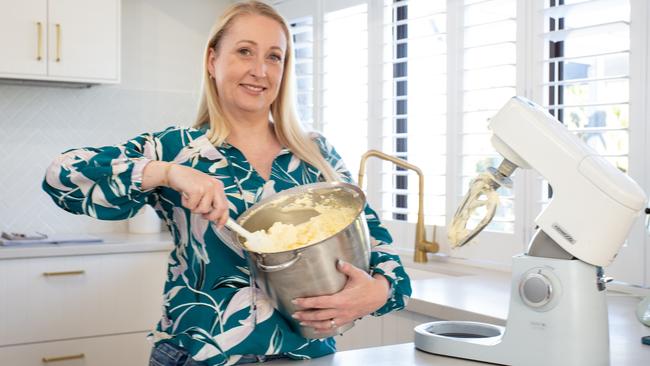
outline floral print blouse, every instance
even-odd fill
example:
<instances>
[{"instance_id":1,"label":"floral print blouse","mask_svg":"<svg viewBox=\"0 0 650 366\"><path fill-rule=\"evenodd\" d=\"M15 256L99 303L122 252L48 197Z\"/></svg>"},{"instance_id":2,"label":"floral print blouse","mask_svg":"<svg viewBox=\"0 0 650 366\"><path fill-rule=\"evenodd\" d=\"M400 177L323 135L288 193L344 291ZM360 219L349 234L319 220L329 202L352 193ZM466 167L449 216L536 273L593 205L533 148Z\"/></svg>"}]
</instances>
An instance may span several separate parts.
<instances>
[{"instance_id":1,"label":"floral print blouse","mask_svg":"<svg viewBox=\"0 0 650 366\"><path fill-rule=\"evenodd\" d=\"M47 170L42 187L59 207L74 214L84 214L102 220L120 220L134 216L143 205L150 204L170 229L175 245L168 258L167 280L164 287L162 316L151 336L154 342L171 342L188 350L194 359L210 365L232 365L244 355L262 355L281 354L294 359L307 359L333 353L335 349L335 339L305 339L291 329L288 322L272 307L268 298L255 286L250 287L249 269L245 253L230 240L228 229L218 230L214 224L182 207L180 193L164 186L144 191L141 187L143 168L152 160L168 161L192 167L222 180L229 203L231 218L235 219L256 202L274 193L300 185L323 180L319 171L302 161L287 149L283 149L273 161L270 179L266 181L256 172L238 149L226 143L215 147L206 136L205 129L171 127L160 132L142 134L121 145L70 150L59 156ZM391 294L385 305L372 314L376 316L404 308L411 293L410 281L396 253L391 247L392 238L371 208L366 205L365 212L372 244L370 273L385 275L391 286ZM314 134L313 138L318 144L324 157L346 181L352 180L339 155L322 135Z\"/></svg>"}]
</instances>

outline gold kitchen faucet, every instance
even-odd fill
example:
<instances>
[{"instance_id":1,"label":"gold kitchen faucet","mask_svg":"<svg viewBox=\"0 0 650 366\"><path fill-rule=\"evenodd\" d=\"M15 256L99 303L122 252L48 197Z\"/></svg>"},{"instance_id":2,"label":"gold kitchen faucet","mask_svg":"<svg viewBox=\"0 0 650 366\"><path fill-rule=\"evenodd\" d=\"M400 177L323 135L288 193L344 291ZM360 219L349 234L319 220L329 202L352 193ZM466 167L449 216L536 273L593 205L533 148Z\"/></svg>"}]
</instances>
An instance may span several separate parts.
<instances>
[{"instance_id":1,"label":"gold kitchen faucet","mask_svg":"<svg viewBox=\"0 0 650 366\"><path fill-rule=\"evenodd\" d=\"M423 205L424 197L423 193L424 189L424 175L420 168L407 162L407 161L389 155L376 150L370 150L363 154L360 163L358 182L359 187L363 187L363 180L365 172L365 168L366 162L370 157L374 157L391 162L396 165L403 168L414 171L418 174L419 179L418 200L418 217L416 225L415 244L414 261L417 263L427 263L427 253L436 253L439 249L439 245L435 240L435 232L436 228L434 225L433 233L433 237L432 241L427 241L426 236L424 222L424 210Z\"/></svg>"}]
</instances>

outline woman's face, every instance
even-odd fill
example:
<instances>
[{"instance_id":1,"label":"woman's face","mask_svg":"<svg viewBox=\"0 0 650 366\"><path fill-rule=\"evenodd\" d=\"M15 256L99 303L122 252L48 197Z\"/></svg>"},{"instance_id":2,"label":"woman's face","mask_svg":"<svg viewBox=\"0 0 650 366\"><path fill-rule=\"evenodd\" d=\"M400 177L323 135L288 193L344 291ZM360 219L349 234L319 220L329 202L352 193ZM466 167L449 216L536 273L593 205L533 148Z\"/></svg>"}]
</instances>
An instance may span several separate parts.
<instances>
[{"instance_id":1,"label":"woman's face","mask_svg":"<svg viewBox=\"0 0 650 366\"><path fill-rule=\"evenodd\" d=\"M271 18L259 15L243 15L234 19L230 27L221 40L218 50L210 49L208 69L216 84L220 103L225 112L235 115L257 113L262 114L267 117L272 103L277 97L283 73L285 56L287 45L285 34L280 24Z\"/></svg>"}]
</instances>

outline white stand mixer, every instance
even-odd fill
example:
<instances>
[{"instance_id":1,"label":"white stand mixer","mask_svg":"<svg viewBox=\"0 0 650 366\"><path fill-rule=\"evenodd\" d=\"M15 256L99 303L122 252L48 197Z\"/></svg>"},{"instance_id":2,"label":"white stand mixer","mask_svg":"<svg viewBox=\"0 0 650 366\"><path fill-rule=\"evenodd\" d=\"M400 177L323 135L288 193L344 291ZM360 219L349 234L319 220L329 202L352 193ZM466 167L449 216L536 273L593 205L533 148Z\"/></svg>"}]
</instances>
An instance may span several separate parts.
<instances>
[{"instance_id":1,"label":"white stand mixer","mask_svg":"<svg viewBox=\"0 0 650 366\"><path fill-rule=\"evenodd\" d=\"M514 97L491 120L492 144L505 159L498 170L491 170L491 184L494 189L509 181L508 177L517 167L535 169L552 185L554 198L535 220L538 230L532 239L527 253L513 257L511 297L506 327L474 322L442 321L422 324L415 328L415 347L426 352L505 365L546 366L609 365L609 345L608 318L605 290L606 279L601 268L610 264L623 244L633 223L645 207L646 197L639 185L596 153L541 107L521 97ZM459 242L465 244L489 223L491 216ZM467 198L462 206L471 204Z\"/></svg>"}]
</instances>

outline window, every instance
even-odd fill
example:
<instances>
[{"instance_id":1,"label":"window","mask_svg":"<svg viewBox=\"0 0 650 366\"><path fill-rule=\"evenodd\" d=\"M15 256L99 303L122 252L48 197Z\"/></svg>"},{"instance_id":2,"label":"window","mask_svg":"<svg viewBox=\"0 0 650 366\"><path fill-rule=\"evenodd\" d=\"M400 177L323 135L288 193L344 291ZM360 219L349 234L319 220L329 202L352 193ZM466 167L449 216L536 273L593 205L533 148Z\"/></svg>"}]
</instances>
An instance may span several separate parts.
<instances>
[{"instance_id":1,"label":"window","mask_svg":"<svg viewBox=\"0 0 650 366\"><path fill-rule=\"evenodd\" d=\"M324 15L323 34L322 77L323 82L322 91L322 110L323 116L322 131L335 147L344 160L348 168L353 174L357 172L361 155L367 150L368 106L368 45L367 4L360 4L341 9L326 11Z\"/></svg>"},{"instance_id":2,"label":"window","mask_svg":"<svg viewBox=\"0 0 650 366\"><path fill-rule=\"evenodd\" d=\"M544 98L544 104L548 106L550 112L596 151L605 157L615 166L625 173L628 169L629 139L628 135L629 117L630 10L628 1L593 1L549 0L549 6L545 11L546 45Z\"/></svg>"},{"instance_id":3,"label":"window","mask_svg":"<svg viewBox=\"0 0 650 366\"><path fill-rule=\"evenodd\" d=\"M309 129L313 128L315 124L314 117L314 111L315 107L314 100L314 44L313 17L303 17L298 19L293 19L290 23L292 38L294 46L295 64L296 88L298 116L305 127Z\"/></svg>"},{"instance_id":4,"label":"window","mask_svg":"<svg viewBox=\"0 0 650 366\"><path fill-rule=\"evenodd\" d=\"M368 6L363 2L356 3L348 1L329 2L290 0L274 3L290 24L294 46L296 71L298 110L301 121L307 128L322 132L335 147L354 176L358 170L360 157L368 148L367 140L368 120Z\"/></svg>"},{"instance_id":5,"label":"window","mask_svg":"<svg viewBox=\"0 0 650 366\"><path fill-rule=\"evenodd\" d=\"M463 11L462 123L461 138L461 169L459 193L459 203L467 189L472 179L489 167L497 167L502 159L489 142L491 134L487 127L489 120L506 101L516 95L516 19L517 7L516 0L503 0L489 1L465 0ZM500 198L500 204L494 218L485 230L508 233L514 233L515 212L514 207L514 190L502 186L498 191ZM484 210L472 218L468 224L475 226L485 214Z\"/></svg>"},{"instance_id":6,"label":"window","mask_svg":"<svg viewBox=\"0 0 650 366\"><path fill-rule=\"evenodd\" d=\"M445 225L446 153L446 133L447 43L446 2L423 0L418 1L384 0L383 51L382 150L394 156L408 161L422 169L425 177L425 222L429 224ZM415 172L407 171L388 162L384 162L381 169L382 183L382 218L413 222L417 221L418 199L418 177Z\"/></svg>"},{"instance_id":7,"label":"window","mask_svg":"<svg viewBox=\"0 0 650 366\"><path fill-rule=\"evenodd\" d=\"M436 238L442 245L442 251L452 257L509 266L512 255L523 251L535 230L534 219L552 197L552 188L533 172L519 169L514 175L514 189L500 189L501 205L494 220L478 238L479 243L452 250L448 246L444 228L467 190L469 181L488 166L497 166L501 159L489 143L488 119L513 95L524 95L542 105L595 150L647 188L650 181L650 151L645 146L650 134L646 124L650 117L650 85L646 82L650 71L650 43L647 36L650 22L650 2L623 0L553 0L534 1L512 0L285 0L277 5L298 30L311 25L312 48L298 57L312 66L303 68L306 81L298 87L307 94L301 100L301 117L323 131L341 152L354 174L359 156L370 146L420 166L425 173L425 223L440 227ZM387 163L368 164L368 197L403 249L411 249L417 210L417 176ZM613 265L606 270L617 279L640 285L650 285L650 252L644 249L649 237L640 219Z\"/></svg>"},{"instance_id":8,"label":"window","mask_svg":"<svg viewBox=\"0 0 650 366\"><path fill-rule=\"evenodd\" d=\"M548 0L544 12L543 102L550 112L586 143L620 170L629 174L630 134L630 4L628 0L579 1L575 0ZM622 249L616 262L608 271L620 279L635 283L642 282L641 269L630 264L643 253L641 245L628 242ZM554 192L547 182L540 181L541 205L547 205Z\"/></svg>"},{"instance_id":9,"label":"window","mask_svg":"<svg viewBox=\"0 0 650 366\"><path fill-rule=\"evenodd\" d=\"M456 190L449 190L448 200L453 210L448 213L453 214L467 192L471 180L489 167L497 167L503 158L493 148L490 141L491 133L488 129L489 120L508 99L516 95L521 81L517 79L517 20L518 8L516 0L463 0L455 7L455 15L458 32L455 36L458 51L449 50L458 54L453 72L454 81L449 88L458 96L454 102L454 113L450 113L449 121L453 129L452 136L458 136L452 143L455 158L449 161L457 167L450 180ZM516 196L525 190L526 182L519 170L513 176L514 188L500 187L498 191L500 201L493 219L472 244L449 250L450 256L472 260L496 262L509 267L510 257L525 250L524 216L521 209L523 203L517 201ZM475 212L468 222L468 227L475 227L486 214L484 207Z\"/></svg>"}]
</instances>

